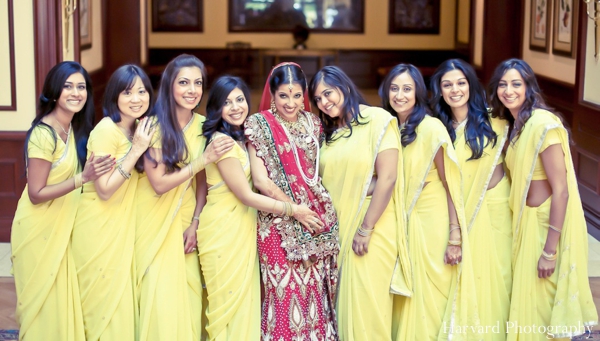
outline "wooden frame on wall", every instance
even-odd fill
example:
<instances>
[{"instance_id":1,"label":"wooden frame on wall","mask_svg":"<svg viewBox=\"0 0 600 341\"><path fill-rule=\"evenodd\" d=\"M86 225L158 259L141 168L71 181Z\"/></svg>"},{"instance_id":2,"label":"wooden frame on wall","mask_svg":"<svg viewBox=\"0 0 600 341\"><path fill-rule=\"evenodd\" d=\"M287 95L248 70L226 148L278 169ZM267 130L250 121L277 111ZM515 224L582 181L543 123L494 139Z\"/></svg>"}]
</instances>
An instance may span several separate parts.
<instances>
[{"instance_id":1,"label":"wooden frame on wall","mask_svg":"<svg viewBox=\"0 0 600 341\"><path fill-rule=\"evenodd\" d=\"M181 0L177 1L169 0L152 0L151 4L152 8L152 32L203 32L203 0Z\"/></svg>"},{"instance_id":2,"label":"wooden frame on wall","mask_svg":"<svg viewBox=\"0 0 600 341\"><path fill-rule=\"evenodd\" d=\"M415 0L411 1L393 0L389 0L389 27L388 32L393 34L397 33L402 34L440 34L440 0Z\"/></svg>"},{"instance_id":3,"label":"wooden frame on wall","mask_svg":"<svg viewBox=\"0 0 600 341\"><path fill-rule=\"evenodd\" d=\"M549 29L551 24L549 12L551 8L550 3L551 0L531 0L530 36L530 42L529 46L530 50L538 51L548 53L550 45L550 35L551 33Z\"/></svg>"},{"instance_id":4,"label":"wooden frame on wall","mask_svg":"<svg viewBox=\"0 0 600 341\"><path fill-rule=\"evenodd\" d=\"M364 33L364 16L365 0L353 0L335 1L331 0L309 1L279 0L270 3L259 0L228 0L228 32L292 32L299 27L306 27L310 33ZM289 6L294 2L294 7Z\"/></svg>"},{"instance_id":5,"label":"wooden frame on wall","mask_svg":"<svg viewBox=\"0 0 600 341\"><path fill-rule=\"evenodd\" d=\"M579 16L579 4L580 0L555 0L553 22L552 54L561 55L572 58L576 58L576 47L578 26L576 20Z\"/></svg>"},{"instance_id":6,"label":"wooden frame on wall","mask_svg":"<svg viewBox=\"0 0 600 341\"><path fill-rule=\"evenodd\" d=\"M80 45L80 50L88 49L92 47L92 25L91 4L91 0L79 0L79 23Z\"/></svg>"}]
</instances>

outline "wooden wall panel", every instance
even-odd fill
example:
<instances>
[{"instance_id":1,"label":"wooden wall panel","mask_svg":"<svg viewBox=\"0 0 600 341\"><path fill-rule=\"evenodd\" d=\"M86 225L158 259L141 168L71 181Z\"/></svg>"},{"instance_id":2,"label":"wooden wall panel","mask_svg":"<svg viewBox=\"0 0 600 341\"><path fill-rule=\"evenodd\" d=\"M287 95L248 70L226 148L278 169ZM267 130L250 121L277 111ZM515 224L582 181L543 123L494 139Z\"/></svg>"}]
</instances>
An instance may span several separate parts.
<instances>
[{"instance_id":1,"label":"wooden wall panel","mask_svg":"<svg viewBox=\"0 0 600 341\"><path fill-rule=\"evenodd\" d=\"M36 56L35 61L36 83L35 93L39 95L42 91L44 81L47 73L52 67L62 60L62 31L61 26L62 20L61 9L61 3L57 0L34 0L34 35Z\"/></svg>"},{"instance_id":2,"label":"wooden wall panel","mask_svg":"<svg viewBox=\"0 0 600 341\"><path fill-rule=\"evenodd\" d=\"M382 68L390 68L400 63L410 63L420 67L430 68L438 66L442 61L452 58L461 58L468 61L468 56L459 52L447 50L338 50L337 65L345 71L358 87L365 88L377 88L381 80L378 70ZM186 53L194 55L201 59L207 67L209 85L219 76L228 72L231 67L227 62L229 52L225 49L160 49L154 48L149 50L147 70L155 85L164 67L168 62L179 54ZM250 87L257 89L262 89L268 72L273 65L273 57L265 57L260 61L259 49L252 49L250 55L253 73L250 78ZM297 61L303 68L309 79L318 71L316 60L311 58L300 57L280 59ZM264 64L265 75L259 75L259 62ZM330 64L334 64L334 60L326 60Z\"/></svg>"},{"instance_id":3,"label":"wooden wall panel","mask_svg":"<svg viewBox=\"0 0 600 341\"><path fill-rule=\"evenodd\" d=\"M0 180L0 219L0 242L9 242L10 238L10 231L16 207L26 183L25 172L25 165L23 155L23 149L26 132L0 132Z\"/></svg>"},{"instance_id":4,"label":"wooden wall panel","mask_svg":"<svg viewBox=\"0 0 600 341\"><path fill-rule=\"evenodd\" d=\"M579 183L582 202L588 223L597 229L587 229L591 233L600 239L600 106L583 101L583 97L585 74L585 62L587 30L588 19L585 10L581 9L579 13L578 27L579 35L577 41L577 71L574 98L572 105L573 120L571 129L576 151L574 156L576 171Z\"/></svg>"}]
</instances>

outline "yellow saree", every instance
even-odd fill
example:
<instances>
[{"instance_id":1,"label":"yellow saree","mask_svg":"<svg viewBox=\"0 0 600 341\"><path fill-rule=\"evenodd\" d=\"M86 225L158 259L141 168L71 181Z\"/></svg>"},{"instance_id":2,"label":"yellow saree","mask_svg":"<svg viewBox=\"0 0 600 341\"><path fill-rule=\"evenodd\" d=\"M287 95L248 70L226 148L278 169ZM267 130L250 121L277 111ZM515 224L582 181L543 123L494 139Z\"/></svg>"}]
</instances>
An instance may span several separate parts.
<instances>
[{"instance_id":1,"label":"yellow saree","mask_svg":"<svg viewBox=\"0 0 600 341\"><path fill-rule=\"evenodd\" d=\"M208 296L208 304L206 311L208 322L206 328L210 340L259 340L261 323L260 302L260 280L256 239L257 211L253 208L244 205L228 187L220 175L217 164L220 160L233 157L240 161L250 186L252 186L248 153L237 143L232 150L225 154L215 163L206 166L207 182L210 186L208 190L207 202L202 211L197 234L199 255Z\"/></svg>"},{"instance_id":2,"label":"yellow saree","mask_svg":"<svg viewBox=\"0 0 600 341\"><path fill-rule=\"evenodd\" d=\"M408 255L402 197L403 179L399 132L397 128L397 120L381 108L369 107L361 112L363 124L353 126L352 135L348 138L349 130L344 128L337 131L334 142L322 145L320 164L322 183L330 194L339 219L340 253L338 257L339 278L337 300L337 313L340 340L350 341L369 340L392 340L392 322L393 294L409 296L412 294L412 277ZM389 149L398 149L399 154L397 182L388 205L376 225L369 244L369 252L363 256L357 256L352 249L352 242L356 231L361 224L370 202L367 191L375 170L373 166L385 135L392 144L388 144Z\"/></svg>"},{"instance_id":3,"label":"yellow saree","mask_svg":"<svg viewBox=\"0 0 600 341\"><path fill-rule=\"evenodd\" d=\"M567 338L582 334L597 323L598 317L589 286L587 267L588 248L587 229L570 151L568 135L559 118L546 110L536 109L526 123L517 141L509 145L506 161L509 169L512 181L509 203L513 213L513 246L512 251L513 285L509 320L507 324L508 340L544 340L548 337ZM549 220L551 197L539 207L526 207L526 200L534 169L539 159L539 153L546 137L552 131L557 132L564 155L569 195L563 228L557 248L558 257L554 274L548 278L538 279L537 264L546 240Z\"/></svg>"},{"instance_id":4,"label":"yellow saree","mask_svg":"<svg viewBox=\"0 0 600 341\"><path fill-rule=\"evenodd\" d=\"M100 199L96 191L94 181L84 185L75 222L72 239L72 247L78 278L87 340L134 340L134 298L132 277L133 265L133 250L135 234L135 218L134 203L139 174L133 170L130 178L106 201ZM114 122L106 116L92 131L88 143L88 155L93 152L98 157L110 154L117 159L117 164L121 163L131 148L131 143Z\"/></svg>"},{"instance_id":5,"label":"yellow saree","mask_svg":"<svg viewBox=\"0 0 600 341\"><path fill-rule=\"evenodd\" d=\"M492 127L497 136L495 147L489 144L484 148L481 158L473 160L467 160L472 156L472 152L466 142L465 135L465 124L456 128L456 138L454 144L462 176L462 191L464 198L465 215L471 250L477 300L484 340L506 340L506 322L508 317L512 279L511 262L510 263L512 240L511 220L512 216L508 203L508 199L510 192L510 186L507 175L492 189L486 190L496 166L503 163L502 150L508 135L508 121L490 117Z\"/></svg>"},{"instance_id":6,"label":"yellow saree","mask_svg":"<svg viewBox=\"0 0 600 341\"><path fill-rule=\"evenodd\" d=\"M59 198L35 205L30 202L27 185L19 201L12 227L11 236L12 259L17 298L16 319L20 326L20 340L41 340L70 341L85 340L83 322L77 277L70 242L78 203L81 192L79 188ZM53 163L47 181L48 185L56 184L71 178L79 171L74 136L70 133L65 144L58 136L55 141L49 126L37 126L32 132L27 146L28 158L39 158Z\"/></svg>"},{"instance_id":7,"label":"yellow saree","mask_svg":"<svg viewBox=\"0 0 600 341\"><path fill-rule=\"evenodd\" d=\"M408 234L410 257L412 264L415 292L411 298L396 297L394 312L398 329L397 340L481 340L470 251L466 228L461 228L462 246L462 262L452 267L443 263L449 237L449 219L446 192L440 178L435 174L434 179L427 179L427 175L434 165L434 157L441 147L444 157L445 175L451 197L455 206L460 226L466 227L461 185L461 177L456 155L447 131L440 121L426 115L416 129L417 136L415 140L403 149L405 189L404 194L408 224Z\"/></svg>"},{"instance_id":8,"label":"yellow saree","mask_svg":"<svg viewBox=\"0 0 600 341\"><path fill-rule=\"evenodd\" d=\"M139 309L139 319L138 334L139 340L179 340L184 341L200 339L201 326L202 290L199 260L196 252L184 254L183 233L191 223L196 203L194 177L162 195L156 195L147 177L143 173L139 178L136 196L136 233L134 250L135 254L135 274L137 302ZM201 135L201 129L204 118L195 114L183 131L189 154L187 163L201 154L204 146L204 139ZM153 148L161 148L161 137L155 132Z\"/></svg>"}]
</instances>

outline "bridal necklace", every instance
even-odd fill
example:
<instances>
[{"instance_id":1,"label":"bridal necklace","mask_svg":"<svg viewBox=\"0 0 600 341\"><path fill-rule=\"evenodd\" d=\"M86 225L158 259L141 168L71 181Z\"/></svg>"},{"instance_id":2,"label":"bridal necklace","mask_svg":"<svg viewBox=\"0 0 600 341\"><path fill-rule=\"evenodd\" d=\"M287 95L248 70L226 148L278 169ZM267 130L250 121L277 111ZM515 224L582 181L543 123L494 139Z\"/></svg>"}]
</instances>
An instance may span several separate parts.
<instances>
[{"instance_id":1,"label":"bridal necklace","mask_svg":"<svg viewBox=\"0 0 600 341\"><path fill-rule=\"evenodd\" d=\"M306 116L300 111L298 114L298 120L295 122L291 122L284 119L276 113L275 115L277 119L281 124L288 140L290 143L296 164L303 179L310 187L315 186L318 182L320 150L317 138L311 133L314 129L314 122ZM307 134L305 141L307 145L313 142L316 148L316 157L315 172L312 178L306 175L301 164L296 144L287 127L288 125L300 134L302 130L297 128L305 127L304 128Z\"/></svg>"}]
</instances>

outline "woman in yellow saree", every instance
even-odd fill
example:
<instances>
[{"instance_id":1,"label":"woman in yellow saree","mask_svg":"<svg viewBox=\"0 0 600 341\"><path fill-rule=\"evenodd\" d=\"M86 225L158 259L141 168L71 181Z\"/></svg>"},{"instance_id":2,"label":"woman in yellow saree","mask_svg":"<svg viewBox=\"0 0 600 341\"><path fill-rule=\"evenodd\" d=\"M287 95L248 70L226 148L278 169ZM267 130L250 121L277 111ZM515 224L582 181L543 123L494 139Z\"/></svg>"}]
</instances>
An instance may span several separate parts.
<instances>
[{"instance_id":1,"label":"woman in yellow saree","mask_svg":"<svg viewBox=\"0 0 600 341\"><path fill-rule=\"evenodd\" d=\"M73 255L78 278L87 341L101 340L135 340L133 273L133 250L135 234L135 217L134 204L139 175L134 169L135 164L146 150L152 138L153 130L146 118L141 119L136 129L136 122L149 108L152 101L152 88L149 78L140 67L133 65L124 65L115 71L107 85L104 98L103 111L106 117L100 121L92 131L88 143L88 154L93 153L98 156L111 155L117 159L117 167L94 181L84 185L73 230L72 243Z\"/></svg>"},{"instance_id":2,"label":"woman in yellow saree","mask_svg":"<svg viewBox=\"0 0 600 341\"><path fill-rule=\"evenodd\" d=\"M313 102L319 109L324 128L326 141L321 148L320 168L323 184L330 194L339 219L340 251L338 258L338 266L340 273L337 298L337 315L340 340L348 341L371 340L398 340L392 328L393 295L411 296L412 292L412 278L407 246L402 196L403 185L401 148L396 119L380 108L369 107L347 75L340 69L334 66L327 66L319 71L312 79L309 87Z\"/></svg>"},{"instance_id":3,"label":"woman in yellow saree","mask_svg":"<svg viewBox=\"0 0 600 341\"><path fill-rule=\"evenodd\" d=\"M202 97L205 71L203 63L194 56L181 55L169 62L162 76L156 104L151 113L151 119L156 123L153 141L144 156L144 175L140 175L136 196L136 208L137 212L135 250L135 274L137 301L139 316L137 336L139 340L198 340L201 336L202 289L199 262L196 250L196 230L198 225L199 207L205 201L206 186L196 186L196 178L200 179L199 184L204 184L204 165L217 159L217 152L222 153L232 148L232 141L219 140L216 152L210 148L203 153L204 139L201 135L203 117L193 112Z\"/></svg>"},{"instance_id":4,"label":"woman in yellow saree","mask_svg":"<svg viewBox=\"0 0 600 341\"><path fill-rule=\"evenodd\" d=\"M394 319L397 340L480 340L480 334L469 245L466 233L459 166L452 142L443 124L438 120L428 115L426 86L418 69L411 64L399 64L390 71L379 88L383 107L399 119L404 162L404 201L408 222L409 253L412 264L414 293L411 298L399 297L395 298Z\"/></svg>"},{"instance_id":5,"label":"woman in yellow saree","mask_svg":"<svg viewBox=\"0 0 600 341\"><path fill-rule=\"evenodd\" d=\"M509 310L512 275L510 258L512 245L511 212L508 203L510 188L508 177L504 176L503 161L503 149L508 135L508 121L489 115L486 103L485 90L478 80L474 69L467 63L459 59L451 59L442 63L431 78L431 88L433 95L430 103L435 114L445 125L449 135L453 141L462 176L462 189L468 234L471 248L476 294L484 340L505 340L506 336L505 328Z\"/></svg>"},{"instance_id":6,"label":"woman in yellow saree","mask_svg":"<svg viewBox=\"0 0 600 341\"><path fill-rule=\"evenodd\" d=\"M510 120L512 127L506 158L506 162L512 182L509 203L512 210L513 245L512 252L513 285L509 318L507 325L508 340L544 340L550 338L568 338L588 332L591 327L597 325L598 317L591 293L587 273L588 252L587 229L570 152L569 136L560 118L549 110L542 96L533 71L527 63L518 59L509 59L499 65L492 76L489 93L495 114Z\"/></svg>"},{"instance_id":7,"label":"woman in yellow saree","mask_svg":"<svg viewBox=\"0 0 600 341\"><path fill-rule=\"evenodd\" d=\"M84 341L85 337L77 277L70 242L82 184L94 180L112 169L115 160L109 156L96 158L92 154L86 162L86 145L94 115L91 81L85 69L75 62L62 62L53 67L46 77L42 93L39 99L39 112L27 133L26 146L27 184L19 201L11 231L12 264L17 296L16 318L20 328L19 340Z\"/></svg>"},{"instance_id":8,"label":"woman in yellow saree","mask_svg":"<svg viewBox=\"0 0 600 341\"><path fill-rule=\"evenodd\" d=\"M208 165L206 169L206 180L209 187L206 205L202 209L198 231L198 249L208 296L208 305L206 309L208 340L233 341L240 340L257 341L261 339L260 288L260 280L257 247L257 209L277 214L288 208L286 215L291 216L310 226L320 226L312 220L318 216L305 206L292 205L255 193L252 189L249 155L246 150L243 126L249 111L248 99L251 94L246 84L237 77L225 76L216 80L211 89L207 105L207 118L203 127L203 134L207 140L212 141L218 136L229 135L237 142L232 150L222 156L213 164Z\"/></svg>"}]
</instances>

